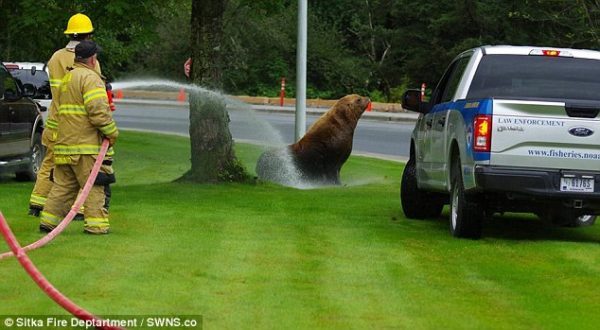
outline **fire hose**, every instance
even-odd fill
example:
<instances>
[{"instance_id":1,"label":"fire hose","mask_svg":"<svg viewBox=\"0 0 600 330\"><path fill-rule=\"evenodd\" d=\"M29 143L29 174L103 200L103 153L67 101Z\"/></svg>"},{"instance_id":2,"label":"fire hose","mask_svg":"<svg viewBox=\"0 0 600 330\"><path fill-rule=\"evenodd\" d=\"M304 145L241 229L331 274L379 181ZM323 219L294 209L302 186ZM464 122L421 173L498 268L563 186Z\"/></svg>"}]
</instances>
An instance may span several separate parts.
<instances>
[{"instance_id":1,"label":"fire hose","mask_svg":"<svg viewBox=\"0 0 600 330\"><path fill-rule=\"evenodd\" d=\"M109 141L105 139L102 144L100 152L86 183L82 191L79 195L70 211L60 224L56 228L41 239L25 247L21 247L1 212L0 213L0 231L12 251L0 255L0 259L14 255L25 270L37 285L52 299L71 314L99 329L122 329L120 328L111 326L110 323L106 322L77 305L55 288L42 274L27 256L26 251L32 250L40 247L46 244L62 232L71 221L87 197L93 185L109 146Z\"/></svg>"},{"instance_id":2,"label":"fire hose","mask_svg":"<svg viewBox=\"0 0 600 330\"><path fill-rule=\"evenodd\" d=\"M98 156L87 181L72 207L70 211L57 227L45 236L35 242L23 247L23 251L26 252L43 246L52 240L62 232L69 224L78 212L89 193L95 181L109 146L109 141L105 139L102 145ZM9 251L5 253L0 254L0 260L14 255L14 253Z\"/></svg>"},{"instance_id":3,"label":"fire hose","mask_svg":"<svg viewBox=\"0 0 600 330\"><path fill-rule=\"evenodd\" d=\"M76 317L84 321L89 322L95 327L101 329L122 329L117 327L113 327L109 325L105 325L106 322L77 305L59 291L46 279L32 262L17 241L16 238L8 225L2 213L0 211L0 230L11 250L19 262L29 275L40 288L52 299L63 308Z\"/></svg>"}]
</instances>

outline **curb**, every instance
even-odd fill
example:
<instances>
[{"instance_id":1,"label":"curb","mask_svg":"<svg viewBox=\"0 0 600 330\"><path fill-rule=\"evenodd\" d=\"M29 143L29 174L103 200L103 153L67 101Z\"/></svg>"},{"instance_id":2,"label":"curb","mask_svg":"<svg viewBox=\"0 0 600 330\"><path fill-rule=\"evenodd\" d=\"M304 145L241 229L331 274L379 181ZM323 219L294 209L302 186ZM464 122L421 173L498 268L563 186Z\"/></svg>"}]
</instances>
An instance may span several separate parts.
<instances>
[{"instance_id":1,"label":"curb","mask_svg":"<svg viewBox=\"0 0 600 330\"><path fill-rule=\"evenodd\" d=\"M419 113L409 112L394 113L392 112L382 112L372 111L370 112L364 112L361 118L372 120L398 122L415 123L419 116ZM155 107L166 106L186 108L189 108L189 102L161 100L127 99L114 99L114 104L133 104L151 106ZM270 113L294 113L296 108L289 106L283 106L248 104L251 109L256 111ZM317 108L307 108L306 110L307 114L316 115L320 115L326 112L329 109ZM229 102L226 107L230 110L242 110L238 107L238 103Z\"/></svg>"},{"instance_id":2,"label":"curb","mask_svg":"<svg viewBox=\"0 0 600 330\"><path fill-rule=\"evenodd\" d=\"M118 88L119 83L114 83L113 90L114 94L129 99L156 100L161 100L180 101L189 100L189 93L182 85L178 91L139 90L131 89L124 89ZM295 107L296 102L296 98L284 98L283 104L280 104L281 100L280 97L250 96L246 95L225 95L228 99L245 103L250 104L272 106L282 106ZM379 112L404 112L400 103L394 103L372 102L372 110ZM312 108L323 108L328 109L339 100L335 99L314 99L306 98L306 106Z\"/></svg>"}]
</instances>

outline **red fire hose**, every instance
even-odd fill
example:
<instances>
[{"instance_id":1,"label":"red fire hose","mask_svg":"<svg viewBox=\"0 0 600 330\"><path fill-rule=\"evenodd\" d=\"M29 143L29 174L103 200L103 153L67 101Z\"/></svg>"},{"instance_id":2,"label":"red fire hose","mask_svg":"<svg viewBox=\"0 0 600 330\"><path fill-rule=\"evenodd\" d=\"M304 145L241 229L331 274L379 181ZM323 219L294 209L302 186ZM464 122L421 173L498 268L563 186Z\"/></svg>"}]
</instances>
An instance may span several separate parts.
<instances>
[{"instance_id":1,"label":"red fire hose","mask_svg":"<svg viewBox=\"0 0 600 330\"><path fill-rule=\"evenodd\" d=\"M20 246L1 212L0 213L0 230L12 252L17 258L19 262L36 284L51 298L62 307L76 317L87 322L88 322L98 329L122 329L120 328L111 326L106 322L80 307L74 303L55 288L41 273L31 261L25 252L24 248Z\"/></svg>"},{"instance_id":2,"label":"red fire hose","mask_svg":"<svg viewBox=\"0 0 600 330\"><path fill-rule=\"evenodd\" d=\"M67 215L55 229L37 241L22 248L25 252L38 248L46 244L52 240L62 232L67 227L79 210L87 197L94 183L109 146L109 142L106 138L103 142L98 156L86 183L84 187ZM0 260L14 255L14 253L9 251L5 253L0 254Z\"/></svg>"},{"instance_id":3,"label":"red fire hose","mask_svg":"<svg viewBox=\"0 0 600 330\"><path fill-rule=\"evenodd\" d=\"M41 273L28 257L26 251L40 247L46 244L63 231L73 218L87 197L93 185L109 146L109 141L105 139L102 144L100 152L88 179L82 191L70 211L60 224L50 233L39 240L25 247L21 247L6 221L2 213L0 211L0 231L12 251L0 255L0 259L15 255L19 262L34 281L46 294L58 304L73 315L82 320L88 322L94 327L100 329L122 329L120 328L111 326L109 322L106 322L77 305L55 288Z\"/></svg>"}]
</instances>

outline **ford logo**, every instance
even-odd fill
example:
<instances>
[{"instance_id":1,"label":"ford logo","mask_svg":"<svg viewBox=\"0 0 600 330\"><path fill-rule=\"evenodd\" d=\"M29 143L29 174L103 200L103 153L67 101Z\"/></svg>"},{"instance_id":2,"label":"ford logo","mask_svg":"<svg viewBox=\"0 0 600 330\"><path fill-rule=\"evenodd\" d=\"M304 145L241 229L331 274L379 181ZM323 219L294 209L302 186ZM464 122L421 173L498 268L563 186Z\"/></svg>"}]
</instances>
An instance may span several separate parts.
<instances>
[{"instance_id":1,"label":"ford logo","mask_svg":"<svg viewBox=\"0 0 600 330\"><path fill-rule=\"evenodd\" d=\"M576 127L570 129L569 132L571 135L579 137L586 137L590 136L595 133L594 132L593 130L583 127Z\"/></svg>"}]
</instances>

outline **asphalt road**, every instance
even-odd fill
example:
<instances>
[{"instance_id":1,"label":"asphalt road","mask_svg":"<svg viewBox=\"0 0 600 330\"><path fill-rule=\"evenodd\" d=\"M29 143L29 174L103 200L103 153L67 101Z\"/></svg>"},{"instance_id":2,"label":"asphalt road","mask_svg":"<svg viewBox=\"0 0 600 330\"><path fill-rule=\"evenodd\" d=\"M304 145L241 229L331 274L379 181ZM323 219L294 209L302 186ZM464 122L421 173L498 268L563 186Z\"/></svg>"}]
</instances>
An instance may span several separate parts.
<instances>
[{"instance_id":1,"label":"asphalt road","mask_svg":"<svg viewBox=\"0 0 600 330\"><path fill-rule=\"evenodd\" d=\"M353 150L354 155L364 155L397 160L406 160L409 153L410 136L414 123L375 120L363 117L359 122L355 132ZM230 127L233 137L237 141L276 145L289 144L293 142L295 129L294 124L295 119L293 113L283 113L256 111L249 108L242 109L230 109L229 113L231 118ZM189 136L189 111L187 107L158 103L152 104L117 103L117 110L113 114L119 127L132 129L180 134ZM319 116L308 114L306 119L308 127Z\"/></svg>"}]
</instances>

